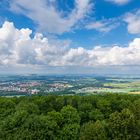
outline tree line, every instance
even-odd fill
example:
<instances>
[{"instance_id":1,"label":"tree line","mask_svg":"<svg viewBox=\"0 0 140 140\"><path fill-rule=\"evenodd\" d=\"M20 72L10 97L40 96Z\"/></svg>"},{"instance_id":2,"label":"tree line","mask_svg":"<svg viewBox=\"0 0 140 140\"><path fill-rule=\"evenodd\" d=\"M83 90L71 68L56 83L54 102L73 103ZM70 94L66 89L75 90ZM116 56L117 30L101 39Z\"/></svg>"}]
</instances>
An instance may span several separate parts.
<instances>
[{"instance_id":1,"label":"tree line","mask_svg":"<svg viewBox=\"0 0 140 140\"><path fill-rule=\"evenodd\" d=\"M0 97L0 139L3 140L140 140L140 96L136 95L106 94L102 95L78 96L59 96L51 95L45 96L17 97L12 98Z\"/></svg>"}]
</instances>

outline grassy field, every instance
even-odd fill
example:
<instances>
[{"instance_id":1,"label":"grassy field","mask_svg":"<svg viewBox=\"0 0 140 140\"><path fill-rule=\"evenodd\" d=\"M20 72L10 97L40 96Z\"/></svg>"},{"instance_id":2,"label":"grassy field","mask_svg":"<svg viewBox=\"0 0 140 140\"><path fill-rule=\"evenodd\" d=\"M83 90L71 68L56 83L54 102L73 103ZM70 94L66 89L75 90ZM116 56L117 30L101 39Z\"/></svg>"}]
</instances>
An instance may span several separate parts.
<instances>
[{"instance_id":1,"label":"grassy field","mask_svg":"<svg viewBox=\"0 0 140 140\"><path fill-rule=\"evenodd\" d=\"M123 91L128 93L131 94L140 94L140 81L128 81L130 82L122 83L117 82L119 83L112 82L103 84L105 85L103 86L109 88L112 92L118 90L118 91L122 91L123 93Z\"/></svg>"},{"instance_id":2,"label":"grassy field","mask_svg":"<svg viewBox=\"0 0 140 140\"><path fill-rule=\"evenodd\" d=\"M99 87L85 87L77 90L76 93L86 93L91 94L102 93L100 94L105 93L121 93L136 94L140 94L140 80L128 79L109 79L109 81L105 81L103 84L103 86Z\"/></svg>"}]
</instances>

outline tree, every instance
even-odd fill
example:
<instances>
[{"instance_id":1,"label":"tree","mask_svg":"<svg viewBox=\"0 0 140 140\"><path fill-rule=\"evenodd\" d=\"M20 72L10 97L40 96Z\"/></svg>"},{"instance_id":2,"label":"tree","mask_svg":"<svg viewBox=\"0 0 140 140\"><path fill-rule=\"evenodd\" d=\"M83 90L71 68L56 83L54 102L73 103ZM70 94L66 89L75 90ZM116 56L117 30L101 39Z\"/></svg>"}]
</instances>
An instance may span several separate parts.
<instances>
[{"instance_id":1,"label":"tree","mask_svg":"<svg viewBox=\"0 0 140 140\"><path fill-rule=\"evenodd\" d=\"M95 109L90 112L89 113L89 119L95 121L99 120L103 120L104 119L104 115L99 109Z\"/></svg>"},{"instance_id":2,"label":"tree","mask_svg":"<svg viewBox=\"0 0 140 140\"><path fill-rule=\"evenodd\" d=\"M133 106L131 109L133 112L135 116L135 129L136 129L135 131L139 137L140 135L140 99L138 99L134 101Z\"/></svg>"},{"instance_id":3,"label":"tree","mask_svg":"<svg viewBox=\"0 0 140 140\"><path fill-rule=\"evenodd\" d=\"M105 118L108 118L111 112L111 105L110 101L104 98L100 98L102 99L98 100L97 104L97 108L103 113Z\"/></svg>"},{"instance_id":4,"label":"tree","mask_svg":"<svg viewBox=\"0 0 140 140\"><path fill-rule=\"evenodd\" d=\"M133 113L128 109L123 109L120 113L118 112L112 113L110 116L108 124L108 128L110 136L113 140L120 139L130 140L134 139L133 140L137 139L137 136L135 134L135 122Z\"/></svg>"},{"instance_id":5,"label":"tree","mask_svg":"<svg viewBox=\"0 0 140 140\"><path fill-rule=\"evenodd\" d=\"M18 111L22 111L20 110L26 111L30 114L39 114L39 109L37 105L32 102L26 101L21 101L16 107L17 112Z\"/></svg>"},{"instance_id":6,"label":"tree","mask_svg":"<svg viewBox=\"0 0 140 140\"><path fill-rule=\"evenodd\" d=\"M60 140L78 140L79 134L80 125L76 123L72 124L65 124L62 129L61 131L61 135Z\"/></svg>"},{"instance_id":7,"label":"tree","mask_svg":"<svg viewBox=\"0 0 140 140\"><path fill-rule=\"evenodd\" d=\"M84 124L81 129L80 134L80 140L107 140L107 135L105 129L105 125L102 123L104 122L102 122L98 120L98 121L95 122L95 123L91 121L87 123Z\"/></svg>"},{"instance_id":8,"label":"tree","mask_svg":"<svg viewBox=\"0 0 140 140\"><path fill-rule=\"evenodd\" d=\"M78 107L79 114L81 119L81 124L82 124L89 121L89 111L90 113L93 108L91 103L85 102L86 103L81 103Z\"/></svg>"},{"instance_id":9,"label":"tree","mask_svg":"<svg viewBox=\"0 0 140 140\"><path fill-rule=\"evenodd\" d=\"M63 117L63 124L71 124L75 123L79 124L80 122L80 118L78 113L76 109L69 105L68 106L64 106L61 110L62 111L60 111Z\"/></svg>"},{"instance_id":10,"label":"tree","mask_svg":"<svg viewBox=\"0 0 140 140\"><path fill-rule=\"evenodd\" d=\"M10 116L12 112L13 114L15 110L15 106L16 106L14 102L10 99L2 98L0 98L0 120L1 120L8 116L9 114Z\"/></svg>"},{"instance_id":11,"label":"tree","mask_svg":"<svg viewBox=\"0 0 140 140\"><path fill-rule=\"evenodd\" d=\"M54 121L60 126L61 126L63 121L63 117L61 113L60 112L52 111L50 112L48 112L47 115L47 119L51 121L53 120Z\"/></svg>"},{"instance_id":12,"label":"tree","mask_svg":"<svg viewBox=\"0 0 140 140\"><path fill-rule=\"evenodd\" d=\"M26 111L20 110L22 111L16 111L14 114L10 115L6 118L4 120L2 123L2 124L0 128L0 133L2 140L4 139L8 140L6 139L13 140L11 139L17 140L17 136L18 137L20 133L19 133L23 124L24 124L27 119L29 114L28 115L27 111Z\"/></svg>"}]
</instances>

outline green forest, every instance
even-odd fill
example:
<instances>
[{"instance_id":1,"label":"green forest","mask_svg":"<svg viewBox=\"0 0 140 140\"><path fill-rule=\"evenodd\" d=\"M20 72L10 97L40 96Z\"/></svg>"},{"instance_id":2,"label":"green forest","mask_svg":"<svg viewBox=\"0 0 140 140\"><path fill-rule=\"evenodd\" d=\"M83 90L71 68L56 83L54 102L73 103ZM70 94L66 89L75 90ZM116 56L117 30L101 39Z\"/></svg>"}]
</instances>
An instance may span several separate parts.
<instances>
[{"instance_id":1,"label":"green forest","mask_svg":"<svg viewBox=\"0 0 140 140\"><path fill-rule=\"evenodd\" d=\"M57 96L53 95L43 96L15 97L12 98L0 97L0 140L140 140L140 95L132 95L110 94L101 95L79 96Z\"/></svg>"}]
</instances>

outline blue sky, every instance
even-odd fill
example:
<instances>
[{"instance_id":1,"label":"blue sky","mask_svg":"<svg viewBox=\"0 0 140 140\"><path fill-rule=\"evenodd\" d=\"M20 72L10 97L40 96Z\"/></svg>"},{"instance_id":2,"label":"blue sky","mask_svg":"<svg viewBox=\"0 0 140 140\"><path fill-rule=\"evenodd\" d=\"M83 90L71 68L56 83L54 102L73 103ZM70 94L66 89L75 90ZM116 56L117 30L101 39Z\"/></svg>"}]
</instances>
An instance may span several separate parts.
<instances>
[{"instance_id":1,"label":"blue sky","mask_svg":"<svg viewBox=\"0 0 140 140\"><path fill-rule=\"evenodd\" d=\"M111 65L122 66L130 65L136 66L140 65L140 0L34 0L34 4L29 0L0 0L0 39L1 43L0 47L1 67L2 65L1 71L10 67L21 70L30 67L36 68L35 71L41 68L46 69L53 67L53 69L60 67L83 67L89 69L90 66L94 70L95 67L100 65L113 66Z\"/></svg>"}]
</instances>

